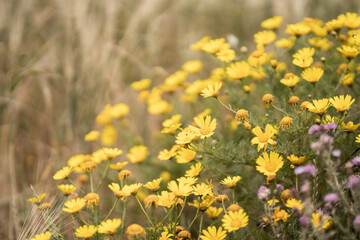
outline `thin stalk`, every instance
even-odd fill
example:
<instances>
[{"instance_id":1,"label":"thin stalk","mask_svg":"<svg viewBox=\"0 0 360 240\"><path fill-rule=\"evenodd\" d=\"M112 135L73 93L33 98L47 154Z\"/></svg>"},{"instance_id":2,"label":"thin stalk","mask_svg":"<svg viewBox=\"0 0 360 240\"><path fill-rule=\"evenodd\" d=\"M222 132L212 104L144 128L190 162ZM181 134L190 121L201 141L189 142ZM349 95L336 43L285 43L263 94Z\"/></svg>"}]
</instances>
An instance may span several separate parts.
<instances>
[{"instance_id":1,"label":"thin stalk","mask_svg":"<svg viewBox=\"0 0 360 240\"><path fill-rule=\"evenodd\" d=\"M147 219L153 228L155 229L155 227L153 223L143 207L137 195L135 195L135 197L137 201L141 208L141 209L145 215Z\"/></svg>"},{"instance_id":2,"label":"thin stalk","mask_svg":"<svg viewBox=\"0 0 360 240\"><path fill-rule=\"evenodd\" d=\"M80 214L80 212L78 212L78 215L81 220L84 224L88 225L90 224L86 222Z\"/></svg>"},{"instance_id":3,"label":"thin stalk","mask_svg":"<svg viewBox=\"0 0 360 240\"><path fill-rule=\"evenodd\" d=\"M107 220L107 219L113 211L115 208L115 207L117 204L119 200L119 198L117 198L113 205L111 209L105 218L104 221Z\"/></svg>"},{"instance_id":4,"label":"thin stalk","mask_svg":"<svg viewBox=\"0 0 360 240\"><path fill-rule=\"evenodd\" d=\"M192 221L188 227L187 229L190 230L190 229L192 225L195 221L198 215L200 207L200 199L198 199L199 203L199 205L197 209L196 213Z\"/></svg>"},{"instance_id":5,"label":"thin stalk","mask_svg":"<svg viewBox=\"0 0 360 240\"><path fill-rule=\"evenodd\" d=\"M103 180L107 174L111 161L109 160L108 159L106 167L103 173L102 177L99 182L95 189L95 192L97 192L100 187Z\"/></svg>"},{"instance_id":6,"label":"thin stalk","mask_svg":"<svg viewBox=\"0 0 360 240\"><path fill-rule=\"evenodd\" d=\"M231 108L231 106L229 107L222 102L218 97L215 97L216 100L227 109L232 112L236 114L236 111Z\"/></svg>"},{"instance_id":7,"label":"thin stalk","mask_svg":"<svg viewBox=\"0 0 360 240\"><path fill-rule=\"evenodd\" d=\"M127 200L126 199L123 203L123 207L122 220L122 227L126 226L125 225L126 217L127 204Z\"/></svg>"},{"instance_id":8,"label":"thin stalk","mask_svg":"<svg viewBox=\"0 0 360 240\"><path fill-rule=\"evenodd\" d=\"M72 218L73 228L73 234L76 240L77 239L78 239L76 235L75 234L76 230L75 221L73 214L71 214Z\"/></svg>"},{"instance_id":9,"label":"thin stalk","mask_svg":"<svg viewBox=\"0 0 360 240\"><path fill-rule=\"evenodd\" d=\"M200 240L200 237L202 229L203 219L204 214L205 213L201 212L200 224L199 229L199 233L198 240Z\"/></svg>"},{"instance_id":10,"label":"thin stalk","mask_svg":"<svg viewBox=\"0 0 360 240\"><path fill-rule=\"evenodd\" d=\"M92 172L89 172L90 186L91 193L92 192L94 192L93 179L93 177Z\"/></svg>"},{"instance_id":11,"label":"thin stalk","mask_svg":"<svg viewBox=\"0 0 360 240\"><path fill-rule=\"evenodd\" d=\"M278 107L273 104L271 106L275 109L287 115L290 115L288 113Z\"/></svg>"},{"instance_id":12,"label":"thin stalk","mask_svg":"<svg viewBox=\"0 0 360 240\"><path fill-rule=\"evenodd\" d=\"M159 224L160 225L166 220L172 211L174 207L174 204L171 208L170 210L169 208L169 212L168 210L165 216L161 221ZM166 209L165 210L166 212Z\"/></svg>"},{"instance_id":13,"label":"thin stalk","mask_svg":"<svg viewBox=\"0 0 360 240\"><path fill-rule=\"evenodd\" d=\"M72 184L84 194L87 193L85 191L75 184L75 182L74 182L69 178L66 179Z\"/></svg>"}]
</instances>

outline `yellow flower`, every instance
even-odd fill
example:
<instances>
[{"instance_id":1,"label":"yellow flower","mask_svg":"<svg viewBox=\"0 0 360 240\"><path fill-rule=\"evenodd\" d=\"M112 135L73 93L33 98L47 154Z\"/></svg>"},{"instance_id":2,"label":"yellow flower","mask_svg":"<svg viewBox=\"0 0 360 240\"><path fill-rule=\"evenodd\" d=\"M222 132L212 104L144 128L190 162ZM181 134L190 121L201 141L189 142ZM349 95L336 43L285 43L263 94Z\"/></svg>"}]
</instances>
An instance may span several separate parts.
<instances>
[{"instance_id":1,"label":"yellow flower","mask_svg":"<svg viewBox=\"0 0 360 240\"><path fill-rule=\"evenodd\" d=\"M296 96L291 96L288 102L290 104L293 106L295 106L300 102L300 98Z\"/></svg>"},{"instance_id":2,"label":"yellow flower","mask_svg":"<svg viewBox=\"0 0 360 240\"><path fill-rule=\"evenodd\" d=\"M60 185L57 185L57 188L64 193L64 195L68 196L69 195L74 191L76 190L76 187L74 185L70 184L64 184Z\"/></svg>"},{"instance_id":3,"label":"yellow flower","mask_svg":"<svg viewBox=\"0 0 360 240\"><path fill-rule=\"evenodd\" d=\"M291 48L294 44L296 39L296 37L292 37L288 38L284 38L280 39L277 41L275 43L276 46L282 48L287 49Z\"/></svg>"},{"instance_id":4,"label":"yellow flower","mask_svg":"<svg viewBox=\"0 0 360 240\"><path fill-rule=\"evenodd\" d=\"M149 195L144 199L145 207L148 207L146 208L153 206L157 207L159 203L159 196L154 194L151 194Z\"/></svg>"},{"instance_id":5,"label":"yellow flower","mask_svg":"<svg viewBox=\"0 0 360 240\"><path fill-rule=\"evenodd\" d=\"M217 59L221 60L220 61L228 63L234 60L236 56L235 51L231 49L226 49L222 50L217 53L216 54Z\"/></svg>"},{"instance_id":6,"label":"yellow flower","mask_svg":"<svg viewBox=\"0 0 360 240\"><path fill-rule=\"evenodd\" d=\"M307 25L303 23L297 23L295 24L291 24L287 25L285 32L290 35L296 36L298 37L302 35L307 34L311 31L311 28Z\"/></svg>"},{"instance_id":7,"label":"yellow flower","mask_svg":"<svg viewBox=\"0 0 360 240\"><path fill-rule=\"evenodd\" d=\"M172 234L167 231L163 231L165 232L162 232L160 237L159 240L172 240L173 234Z\"/></svg>"},{"instance_id":8,"label":"yellow flower","mask_svg":"<svg viewBox=\"0 0 360 240\"><path fill-rule=\"evenodd\" d=\"M354 29L360 26L360 17L357 13L353 13L347 12L344 16L344 14L339 15L338 18L340 20L344 21L344 25L348 28L350 29Z\"/></svg>"},{"instance_id":9,"label":"yellow flower","mask_svg":"<svg viewBox=\"0 0 360 240\"><path fill-rule=\"evenodd\" d=\"M355 76L352 72L348 73L341 79L341 82L343 85L352 86L354 82Z\"/></svg>"},{"instance_id":10,"label":"yellow flower","mask_svg":"<svg viewBox=\"0 0 360 240\"><path fill-rule=\"evenodd\" d=\"M37 204L41 203L44 198L45 198L47 194L45 193L43 193L33 198L30 198L26 201Z\"/></svg>"},{"instance_id":11,"label":"yellow flower","mask_svg":"<svg viewBox=\"0 0 360 240\"><path fill-rule=\"evenodd\" d=\"M229 188L233 188L235 187L237 182L241 180L242 178L241 176L237 176L231 177L229 176L227 177L220 182L220 183L225 185L229 187Z\"/></svg>"},{"instance_id":12,"label":"yellow flower","mask_svg":"<svg viewBox=\"0 0 360 240\"><path fill-rule=\"evenodd\" d=\"M215 118L212 121L210 115L209 115L204 118L201 116L195 117L194 120L199 128L198 128L191 126L197 133L198 136L202 139L212 136L214 134L214 130L216 129L217 122Z\"/></svg>"},{"instance_id":13,"label":"yellow flower","mask_svg":"<svg viewBox=\"0 0 360 240\"><path fill-rule=\"evenodd\" d=\"M159 152L158 156L159 160L168 160L176 155L177 151L181 148L179 145L175 145L169 150L165 149Z\"/></svg>"},{"instance_id":14,"label":"yellow flower","mask_svg":"<svg viewBox=\"0 0 360 240\"><path fill-rule=\"evenodd\" d=\"M145 78L147 79L142 79L138 81L133 82L133 83L129 86L135 90L140 91L141 91L145 90L149 88L151 84L151 79Z\"/></svg>"},{"instance_id":15,"label":"yellow flower","mask_svg":"<svg viewBox=\"0 0 360 240\"><path fill-rule=\"evenodd\" d=\"M97 227L92 225L83 225L85 226L80 226L80 227L76 229L75 234L78 237L86 239L91 238L97 231Z\"/></svg>"},{"instance_id":16,"label":"yellow flower","mask_svg":"<svg viewBox=\"0 0 360 240\"><path fill-rule=\"evenodd\" d=\"M215 226L211 226L206 229L208 230L202 230L202 235L200 237L201 240L224 240L226 237L227 236L226 231L223 230L222 227L218 227L220 228L218 229L217 230Z\"/></svg>"},{"instance_id":17,"label":"yellow flower","mask_svg":"<svg viewBox=\"0 0 360 240\"><path fill-rule=\"evenodd\" d=\"M100 134L100 132L98 131L92 130L94 131L91 131L87 134L85 135L84 140L88 142L91 141L96 141Z\"/></svg>"},{"instance_id":18,"label":"yellow flower","mask_svg":"<svg viewBox=\"0 0 360 240\"><path fill-rule=\"evenodd\" d=\"M140 145L136 145L138 146L135 146L130 149L128 154L126 155L128 159L129 159L131 163L136 163L144 161L148 154L148 148L146 146Z\"/></svg>"},{"instance_id":19,"label":"yellow flower","mask_svg":"<svg viewBox=\"0 0 360 240\"><path fill-rule=\"evenodd\" d=\"M292 162L290 163L296 164L294 165L298 165L306 161L307 160L306 157L302 156L304 157L298 157L293 154L292 154L286 158Z\"/></svg>"},{"instance_id":20,"label":"yellow flower","mask_svg":"<svg viewBox=\"0 0 360 240\"><path fill-rule=\"evenodd\" d=\"M159 188L159 186L162 180L161 176L160 178L155 179L152 181L147 182L144 186L146 188L150 189L152 191L157 191Z\"/></svg>"},{"instance_id":21,"label":"yellow flower","mask_svg":"<svg viewBox=\"0 0 360 240\"><path fill-rule=\"evenodd\" d=\"M286 207L294 209L295 208L299 210L300 212L303 208L303 203L302 205L301 200L296 200L295 198L291 198L287 200L285 205Z\"/></svg>"},{"instance_id":22,"label":"yellow flower","mask_svg":"<svg viewBox=\"0 0 360 240\"><path fill-rule=\"evenodd\" d=\"M330 217L325 215L321 215L320 213L312 213L312 216L311 220L313 227L319 230L322 229L329 229L332 225L332 221Z\"/></svg>"},{"instance_id":23,"label":"yellow flower","mask_svg":"<svg viewBox=\"0 0 360 240\"><path fill-rule=\"evenodd\" d=\"M336 49L344 55L349 59L351 59L355 57L359 54L359 49L354 46L352 46L342 45L341 48L339 47Z\"/></svg>"},{"instance_id":24,"label":"yellow flower","mask_svg":"<svg viewBox=\"0 0 360 240\"><path fill-rule=\"evenodd\" d=\"M309 67L311 68L306 68L302 73L301 77L310 83L315 84L313 83L317 83L322 76L324 72L324 70L320 68L316 67Z\"/></svg>"},{"instance_id":25,"label":"yellow flower","mask_svg":"<svg viewBox=\"0 0 360 240\"><path fill-rule=\"evenodd\" d=\"M268 201L267 202L270 207L273 206L275 206L277 202L278 204L279 200L275 199L272 199Z\"/></svg>"},{"instance_id":26,"label":"yellow flower","mask_svg":"<svg viewBox=\"0 0 360 240\"><path fill-rule=\"evenodd\" d=\"M200 183L202 184L196 184L196 186L192 186L193 194L199 196L213 195L212 191L212 187L204 183Z\"/></svg>"},{"instance_id":27,"label":"yellow flower","mask_svg":"<svg viewBox=\"0 0 360 240\"><path fill-rule=\"evenodd\" d=\"M183 129L183 131L178 134L176 138L176 144L187 144L189 143L197 137L197 133L196 129L190 127L186 127L188 128Z\"/></svg>"},{"instance_id":28,"label":"yellow flower","mask_svg":"<svg viewBox=\"0 0 360 240\"><path fill-rule=\"evenodd\" d=\"M275 16L271 18L269 18L261 22L261 27L262 27L266 29L274 30L278 29L278 28L282 22L283 21L283 17L279 16Z\"/></svg>"},{"instance_id":29,"label":"yellow flower","mask_svg":"<svg viewBox=\"0 0 360 240\"><path fill-rule=\"evenodd\" d=\"M346 125L343 121L341 124L341 128L349 132L354 132L360 125L360 123L355 125L354 124L352 121L349 121Z\"/></svg>"},{"instance_id":30,"label":"yellow flower","mask_svg":"<svg viewBox=\"0 0 360 240\"><path fill-rule=\"evenodd\" d=\"M248 216L244 211L243 209L239 209L238 211L231 211L227 213L229 214L224 215L222 219L222 227L229 232L235 231L239 229L247 226L248 224L249 217Z\"/></svg>"},{"instance_id":31,"label":"yellow flower","mask_svg":"<svg viewBox=\"0 0 360 240\"><path fill-rule=\"evenodd\" d=\"M110 104L107 104L102 111L96 118L95 121L97 124L106 125L110 124L112 119L111 108L112 108Z\"/></svg>"},{"instance_id":32,"label":"yellow flower","mask_svg":"<svg viewBox=\"0 0 360 240\"><path fill-rule=\"evenodd\" d=\"M111 146L115 144L117 139L117 131L115 127L113 125L109 124L104 127L104 128L101 135L101 143L106 146Z\"/></svg>"},{"instance_id":33,"label":"yellow flower","mask_svg":"<svg viewBox=\"0 0 360 240\"><path fill-rule=\"evenodd\" d=\"M245 120L249 118L249 114L247 110L243 109L241 109L237 111L235 117L236 120Z\"/></svg>"},{"instance_id":34,"label":"yellow flower","mask_svg":"<svg viewBox=\"0 0 360 240\"><path fill-rule=\"evenodd\" d=\"M216 53L221 51L222 50L231 48L229 47L231 46L227 43L226 43L224 38L219 38L221 39L215 39L209 40L203 43L202 47L201 51L202 50L208 53L212 54L216 54Z\"/></svg>"},{"instance_id":35,"label":"yellow flower","mask_svg":"<svg viewBox=\"0 0 360 240\"><path fill-rule=\"evenodd\" d=\"M124 162L118 162L114 164L110 164L110 168L118 171L120 171L129 163L126 161Z\"/></svg>"},{"instance_id":36,"label":"yellow flower","mask_svg":"<svg viewBox=\"0 0 360 240\"><path fill-rule=\"evenodd\" d=\"M51 232L46 232L44 233L43 233L35 235L35 237L30 239L31 240L50 240L51 236Z\"/></svg>"},{"instance_id":37,"label":"yellow flower","mask_svg":"<svg viewBox=\"0 0 360 240\"><path fill-rule=\"evenodd\" d=\"M86 202L84 198L78 198L70 200L64 203L65 207L63 209L64 212L73 213L79 212L86 204Z\"/></svg>"},{"instance_id":38,"label":"yellow flower","mask_svg":"<svg viewBox=\"0 0 360 240\"><path fill-rule=\"evenodd\" d=\"M288 74L285 74L284 78L280 80L281 83L290 88L296 87L295 86L300 80L301 79L297 76L291 73L286 73Z\"/></svg>"},{"instance_id":39,"label":"yellow flower","mask_svg":"<svg viewBox=\"0 0 360 240\"><path fill-rule=\"evenodd\" d=\"M87 204L87 208L92 209L93 209L93 205L98 206L99 206L100 202L100 198L98 194L91 192L84 196L84 198Z\"/></svg>"},{"instance_id":40,"label":"yellow flower","mask_svg":"<svg viewBox=\"0 0 360 240\"><path fill-rule=\"evenodd\" d=\"M334 19L330 21L325 24L327 29L330 31L334 30L335 31L340 31L341 29L344 25L344 19Z\"/></svg>"},{"instance_id":41,"label":"yellow flower","mask_svg":"<svg viewBox=\"0 0 360 240\"><path fill-rule=\"evenodd\" d=\"M254 35L254 39L255 43L262 45L267 45L274 41L276 38L276 34L274 32L265 30L259 32Z\"/></svg>"},{"instance_id":42,"label":"yellow flower","mask_svg":"<svg viewBox=\"0 0 360 240\"><path fill-rule=\"evenodd\" d=\"M286 222L288 218L290 215L284 210L280 210L279 206L277 209L276 207L272 216L272 217L274 221L274 225L276 225L277 222L283 220L281 221Z\"/></svg>"},{"instance_id":43,"label":"yellow flower","mask_svg":"<svg viewBox=\"0 0 360 240\"><path fill-rule=\"evenodd\" d=\"M137 238L141 236L144 236L146 233L145 229L141 226L138 224L132 224L128 226L125 232L128 238L128 239L132 239L133 235L134 236Z\"/></svg>"},{"instance_id":44,"label":"yellow flower","mask_svg":"<svg viewBox=\"0 0 360 240\"><path fill-rule=\"evenodd\" d=\"M211 84L206 88L202 90L201 95L202 96L205 98L212 97L217 97L218 95L218 93L222 86L222 83L220 82L216 82L212 84Z\"/></svg>"},{"instance_id":45,"label":"yellow flower","mask_svg":"<svg viewBox=\"0 0 360 240\"><path fill-rule=\"evenodd\" d=\"M240 80L250 75L250 67L248 63L244 61L240 61L242 62L236 62L232 64L228 67L226 69L226 73L229 78L229 80L233 80L238 79Z\"/></svg>"},{"instance_id":46,"label":"yellow flower","mask_svg":"<svg viewBox=\"0 0 360 240\"><path fill-rule=\"evenodd\" d=\"M197 152L186 148L182 148L177 152L176 157L176 159L177 163L182 164L190 162L195 158L196 153Z\"/></svg>"},{"instance_id":47,"label":"yellow flower","mask_svg":"<svg viewBox=\"0 0 360 240\"><path fill-rule=\"evenodd\" d=\"M118 174L118 178L119 180L126 179L133 176L132 175L132 174L130 170L124 169L125 170L121 170Z\"/></svg>"},{"instance_id":48,"label":"yellow flower","mask_svg":"<svg viewBox=\"0 0 360 240\"><path fill-rule=\"evenodd\" d=\"M275 130L271 125L267 124L263 133L259 125L252 129L252 133L256 135L251 141L251 145L258 144L257 152L264 148L266 151L268 144L272 144L271 145L275 144L274 140L272 138L276 132L275 131Z\"/></svg>"},{"instance_id":49,"label":"yellow flower","mask_svg":"<svg viewBox=\"0 0 360 240\"><path fill-rule=\"evenodd\" d=\"M68 167L65 167L58 171L53 175L53 179L56 180L58 180L67 179L72 171L74 170L72 169L74 168L66 166Z\"/></svg>"},{"instance_id":50,"label":"yellow flower","mask_svg":"<svg viewBox=\"0 0 360 240\"><path fill-rule=\"evenodd\" d=\"M109 160L111 160L120 155L123 153L122 150L121 150L117 148L102 148L102 150Z\"/></svg>"},{"instance_id":51,"label":"yellow flower","mask_svg":"<svg viewBox=\"0 0 360 240\"><path fill-rule=\"evenodd\" d=\"M308 40L309 44L315 47L315 48L319 48L325 51L328 51L333 45L333 43L326 38L315 37Z\"/></svg>"},{"instance_id":52,"label":"yellow flower","mask_svg":"<svg viewBox=\"0 0 360 240\"><path fill-rule=\"evenodd\" d=\"M280 123L280 127L284 130L286 128L290 128L290 127L293 123L293 119L290 117L285 117L281 119Z\"/></svg>"},{"instance_id":53,"label":"yellow flower","mask_svg":"<svg viewBox=\"0 0 360 240\"><path fill-rule=\"evenodd\" d=\"M173 134L182 124L180 122L182 116L179 114L175 114L177 115L173 115L170 119L166 119L162 124L163 128L161 131L161 133L168 133Z\"/></svg>"},{"instance_id":54,"label":"yellow flower","mask_svg":"<svg viewBox=\"0 0 360 240\"><path fill-rule=\"evenodd\" d=\"M159 206L162 206L166 208L170 208L175 202L176 198L175 194L173 192L163 191L162 191L160 196L159 197Z\"/></svg>"},{"instance_id":55,"label":"yellow flower","mask_svg":"<svg viewBox=\"0 0 360 240\"><path fill-rule=\"evenodd\" d=\"M186 177L195 177L199 176L201 171L203 168L202 164L200 163L202 162L200 162L196 163L197 164L191 166L189 170L186 171L185 176Z\"/></svg>"},{"instance_id":56,"label":"yellow flower","mask_svg":"<svg viewBox=\"0 0 360 240\"><path fill-rule=\"evenodd\" d=\"M263 157L261 156L258 157L256 161L257 164L256 169L257 170L262 173L266 176L275 176L277 172L283 166L283 162L282 158L278 153L271 151L269 156L266 152L263 152Z\"/></svg>"},{"instance_id":57,"label":"yellow flower","mask_svg":"<svg viewBox=\"0 0 360 240\"><path fill-rule=\"evenodd\" d=\"M293 59L294 58L292 62L293 64L302 68L306 68L310 66L313 62L313 56L315 52L315 49L313 48L304 48L299 50L293 55Z\"/></svg>"},{"instance_id":58,"label":"yellow flower","mask_svg":"<svg viewBox=\"0 0 360 240\"><path fill-rule=\"evenodd\" d=\"M201 70L202 66L202 62L199 60L192 60L194 61L189 61L183 64L182 69L185 71L189 73L194 73L192 74L199 72Z\"/></svg>"},{"instance_id":59,"label":"yellow flower","mask_svg":"<svg viewBox=\"0 0 360 240\"><path fill-rule=\"evenodd\" d=\"M120 103L115 105L111 108L111 112L112 118L113 118L117 119L122 117L128 114L130 110L128 106L127 105L123 103Z\"/></svg>"},{"instance_id":60,"label":"yellow flower","mask_svg":"<svg viewBox=\"0 0 360 240\"><path fill-rule=\"evenodd\" d=\"M183 197L189 196L192 192L192 188L191 185L187 184L182 183L184 182L179 182L179 184L176 183L176 181L171 181L170 183L169 181L167 188L172 192L178 197L182 198Z\"/></svg>"},{"instance_id":61,"label":"yellow flower","mask_svg":"<svg viewBox=\"0 0 360 240\"><path fill-rule=\"evenodd\" d=\"M330 102L333 107L340 113L344 113L344 112L349 110L352 104L354 103L355 99L352 99L351 95L345 95L347 96L341 95L339 96L335 96L335 97L330 99Z\"/></svg>"},{"instance_id":62,"label":"yellow flower","mask_svg":"<svg viewBox=\"0 0 360 240\"><path fill-rule=\"evenodd\" d=\"M211 206L209 206L205 212L210 218L215 219L223 212L223 208L219 208Z\"/></svg>"},{"instance_id":63,"label":"yellow flower","mask_svg":"<svg viewBox=\"0 0 360 240\"><path fill-rule=\"evenodd\" d=\"M193 203L189 202L188 203L189 206L192 206L200 209L198 210L203 212L207 210L213 203L215 199L216 198L212 195L201 196L201 202L199 202L196 200L193 201Z\"/></svg>"},{"instance_id":64,"label":"yellow flower","mask_svg":"<svg viewBox=\"0 0 360 240\"><path fill-rule=\"evenodd\" d=\"M111 235L115 233L117 229L121 224L121 219L117 218L113 219L108 219L104 221L102 221L98 227L98 232L101 233L109 235Z\"/></svg>"},{"instance_id":65,"label":"yellow flower","mask_svg":"<svg viewBox=\"0 0 360 240\"><path fill-rule=\"evenodd\" d=\"M177 178L177 180L179 183L183 183L183 184L192 186L193 185L198 181L198 179L194 177L179 177L181 178Z\"/></svg>"},{"instance_id":66,"label":"yellow flower","mask_svg":"<svg viewBox=\"0 0 360 240\"><path fill-rule=\"evenodd\" d=\"M323 115L330 106L330 103L328 99L325 98L320 100L315 100L311 101L314 103L307 105L309 111L312 112L313 112L320 116Z\"/></svg>"}]
</instances>

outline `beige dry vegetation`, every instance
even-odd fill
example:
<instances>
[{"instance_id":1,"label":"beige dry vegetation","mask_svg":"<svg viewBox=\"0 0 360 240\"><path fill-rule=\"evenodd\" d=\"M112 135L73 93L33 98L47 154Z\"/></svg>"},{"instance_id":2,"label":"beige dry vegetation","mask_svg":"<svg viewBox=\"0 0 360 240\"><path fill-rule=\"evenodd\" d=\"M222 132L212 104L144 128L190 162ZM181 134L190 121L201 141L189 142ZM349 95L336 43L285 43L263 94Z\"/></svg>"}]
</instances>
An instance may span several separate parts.
<instances>
[{"instance_id":1,"label":"beige dry vegetation","mask_svg":"<svg viewBox=\"0 0 360 240\"><path fill-rule=\"evenodd\" d=\"M145 107L134 103L137 96L128 87L129 83L148 76L159 82L166 76L181 67L184 61L203 57L187 48L190 44L199 40L202 36L223 37L230 33L239 37L241 44L246 44L263 19L278 14L284 15L286 22L294 22L308 15L326 20L344 11L359 9L357 1L305 1L253 1L185 0L179 1L154 0L1 0L0 6L0 173L0 239L25 239L31 228L40 230L33 210L26 209L26 198L32 195L30 184L34 185L36 190L53 188L52 177L54 167L72 155L85 149L82 139L85 133L92 129L95 115L108 103L126 102L132 109ZM142 111L133 111L131 128L141 127L139 117ZM22 227L27 215L29 216L23 230ZM321 6L326 3L327 9Z\"/></svg>"}]
</instances>

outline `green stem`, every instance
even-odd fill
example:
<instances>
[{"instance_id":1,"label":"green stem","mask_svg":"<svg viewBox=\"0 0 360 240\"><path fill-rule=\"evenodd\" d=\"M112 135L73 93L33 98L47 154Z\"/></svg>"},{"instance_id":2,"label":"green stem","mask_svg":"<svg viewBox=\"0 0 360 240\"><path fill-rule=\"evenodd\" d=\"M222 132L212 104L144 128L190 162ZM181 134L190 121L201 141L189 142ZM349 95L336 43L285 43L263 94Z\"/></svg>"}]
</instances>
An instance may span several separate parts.
<instances>
[{"instance_id":1,"label":"green stem","mask_svg":"<svg viewBox=\"0 0 360 240\"><path fill-rule=\"evenodd\" d=\"M170 210L169 208L169 212L168 210L165 216L161 221L159 224L160 225L166 220L172 211L174 207L174 204L171 208ZM166 209L165 210L166 212Z\"/></svg>"},{"instance_id":2,"label":"green stem","mask_svg":"<svg viewBox=\"0 0 360 240\"><path fill-rule=\"evenodd\" d=\"M153 223L143 207L137 195L135 195L135 197L142 210L146 217L149 222L154 229L155 229L155 227Z\"/></svg>"},{"instance_id":3,"label":"green stem","mask_svg":"<svg viewBox=\"0 0 360 240\"><path fill-rule=\"evenodd\" d=\"M92 172L89 172L90 184L90 189L92 193L94 192L93 179L93 177Z\"/></svg>"},{"instance_id":4,"label":"green stem","mask_svg":"<svg viewBox=\"0 0 360 240\"><path fill-rule=\"evenodd\" d=\"M80 214L80 212L78 212L78 215L81 220L84 224L89 225L83 218Z\"/></svg>"},{"instance_id":5,"label":"green stem","mask_svg":"<svg viewBox=\"0 0 360 240\"><path fill-rule=\"evenodd\" d=\"M73 234L76 240L77 239L78 239L76 235L75 234L76 230L75 221L73 214L71 214L72 218L73 228Z\"/></svg>"},{"instance_id":6,"label":"green stem","mask_svg":"<svg viewBox=\"0 0 360 240\"><path fill-rule=\"evenodd\" d=\"M277 110L287 115L290 115L288 113L278 107L273 104L271 106Z\"/></svg>"},{"instance_id":7,"label":"green stem","mask_svg":"<svg viewBox=\"0 0 360 240\"><path fill-rule=\"evenodd\" d=\"M232 188L232 195L233 203L235 203L235 190L236 189Z\"/></svg>"},{"instance_id":8,"label":"green stem","mask_svg":"<svg viewBox=\"0 0 360 240\"><path fill-rule=\"evenodd\" d=\"M192 225L195 221L198 215L200 207L200 198L198 198L199 204L198 208L197 209L196 213L191 223L190 224L187 229L190 230L190 229Z\"/></svg>"},{"instance_id":9,"label":"green stem","mask_svg":"<svg viewBox=\"0 0 360 240\"><path fill-rule=\"evenodd\" d=\"M66 179L72 184L84 194L87 193L85 191L80 188L80 187L75 184L75 182L73 182L70 178Z\"/></svg>"},{"instance_id":10,"label":"green stem","mask_svg":"<svg viewBox=\"0 0 360 240\"><path fill-rule=\"evenodd\" d=\"M205 213L201 212L200 224L199 229L199 233L198 240L200 240L200 237L202 229L203 219L204 214Z\"/></svg>"},{"instance_id":11,"label":"green stem","mask_svg":"<svg viewBox=\"0 0 360 240\"><path fill-rule=\"evenodd\" d=\"M103 180L107 174L111 161L109 160L108 159L106 167L103 173L102 177L99 182L96 188L95 187L95 192L97 192L99 188L100 187Z\"/></svg>"},{"instance_id":12,"label":"green stem","mask_svg":"<svg viewBox=\"0 0 360 240\"><path fill-rule=\"evenodd\" d=\"M222 105L227 109L232 112L236 114L236 111L234 110L230 107L229 107L222 102L218 97L214 98Z\"/></svg>"},{"instance_id":13,"label":"green stem","mask_svg":"<svg viewBox=\"0 0 360 240\"><path fill-rule=\"evenodd\" d=\"M117 198L113 205L111 209L105 218L104 221L107 220L107 219L113 211L115 208L115 207L117 204L119 200L119 198Z\"/></svg>"},{"instance_id":14,"label":"green stem","mask_svg":"<svg viewBox=\"0 0 360 240\"><path fill-rule=\"evenodd\" d=\"M126 199L123 203L123 207L122 220L122 227L126 226L125 225L126 217L127 203L128 203Z\"/></svg>"}]
</instances>

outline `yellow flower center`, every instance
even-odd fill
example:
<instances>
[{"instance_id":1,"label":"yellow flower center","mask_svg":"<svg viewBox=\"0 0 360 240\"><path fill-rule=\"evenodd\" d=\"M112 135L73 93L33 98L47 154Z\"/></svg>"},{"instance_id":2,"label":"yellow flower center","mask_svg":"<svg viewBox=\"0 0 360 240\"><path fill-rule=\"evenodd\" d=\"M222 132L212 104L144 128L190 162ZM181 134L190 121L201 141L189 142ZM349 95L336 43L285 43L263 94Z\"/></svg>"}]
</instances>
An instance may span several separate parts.
<instances>
[{"instance_id":1,"label":"yellow flower center","mask_svg":"<svg viewBox=\"0 0 360 240\"><path fill-rule=\"evenodd\" d=\"M269 138L268 134L264 133L263 133L259 135L258 138L260 143L266 143L267 142Z\"/></svg>"},{"instance_id":2,"label":"yellow flower center","mask_svg":"<svg viewBox=\"0 0 360 240\"><path fill-rule=\"evenodd\" d=\"M202 135L206 135L210 133L211 131L210 127L206 126L203 127L199 130Z\"/></svg>"},{"instance_id":3,"label":"yellow flower center","mask_svg":"<svg viewBox=\"0 0 360 240\"><path fill-rule=\"evenodd\" d=\"M239 219L236 219L232 220L232 221L230 225L232 226L230 227L236 228L240 228L242 223L243 222Z\"/></svg>"},{"instance_id":4,"label":"yellow flower center","mask_svg":"<svg viewBox=\"0 0 360 240\"><path fill-rule=\"evenodd\" d=\"M275 171L277 166L276 165L275 163L267 163L265 167L268 172L274 172Z\"/></svg>"}]
</instances>

